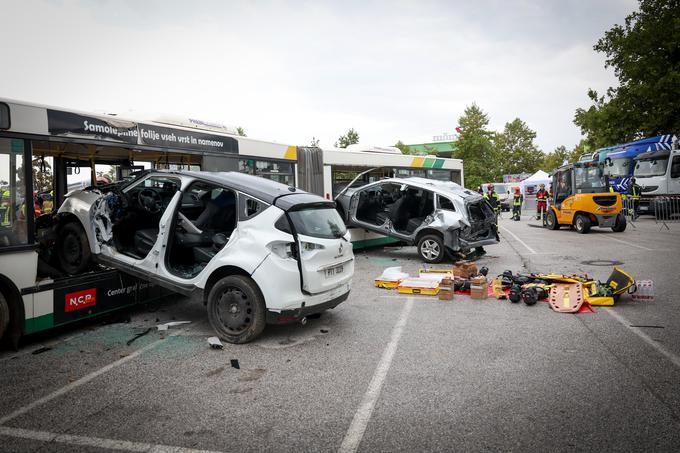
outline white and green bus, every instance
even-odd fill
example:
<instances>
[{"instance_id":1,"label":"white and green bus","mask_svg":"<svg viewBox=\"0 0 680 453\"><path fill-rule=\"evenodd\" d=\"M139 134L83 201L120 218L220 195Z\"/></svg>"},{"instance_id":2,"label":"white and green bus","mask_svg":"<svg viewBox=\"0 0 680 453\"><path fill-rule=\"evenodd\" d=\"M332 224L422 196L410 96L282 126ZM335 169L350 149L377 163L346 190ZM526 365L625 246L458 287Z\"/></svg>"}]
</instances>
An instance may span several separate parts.
<instances>
[{"instance_id":1,"label":"white and green bus","mask_svg":"<svg viewBox=\"0 0 680 453\"><path fill-rule=\"evenodd\" d=\"M160 298L168 294L166 290L117 271L103 268L75 277L63 277L51 257L51 213L57 211L68 190L126 178L143 168L198 169L210 171L240 171L292 185L332 199L339 189L363 171L363 183L390 176L419 176L463 182L462 160L403 155L394 149L353 147L323 150L313 147L301 147L239 136L235 128L190 118L163 117L131 119L109 114L96 114L0 98L0 340L4 339L16 346L21 336L65 324L127 306ZM362 230L353 230L355 246L380 244L394 241Z\"/></svg>"}]
</instances>

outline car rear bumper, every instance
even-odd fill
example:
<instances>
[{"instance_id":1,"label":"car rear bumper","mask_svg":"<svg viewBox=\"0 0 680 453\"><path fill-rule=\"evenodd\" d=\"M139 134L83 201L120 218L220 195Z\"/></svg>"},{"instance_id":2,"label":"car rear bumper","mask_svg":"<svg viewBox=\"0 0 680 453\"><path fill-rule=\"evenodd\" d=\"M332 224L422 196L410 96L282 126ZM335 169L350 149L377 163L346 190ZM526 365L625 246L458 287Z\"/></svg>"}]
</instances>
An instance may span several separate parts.
<instances>
[{"instance_id":1,"label":"car rear bumper","mask_svg":"<svg viewBox=\"0 0 680 453\"><path fill-rule=\"evenodd\" d=\"M347 299L350 293L349 289L349 285L347 285L347 291L329 300L311 305L307 303L308 301L303 302L304 306L294 309L286 309L278 311L272 310L268 310L266 316L266 322L269 324L284 324L296 322L307 316L321 313L329 309L333 309L334 308ZM314 302L312 300L308 302ZM319 296L311 296L315 297Z\"/></svg>"}]
</instances>

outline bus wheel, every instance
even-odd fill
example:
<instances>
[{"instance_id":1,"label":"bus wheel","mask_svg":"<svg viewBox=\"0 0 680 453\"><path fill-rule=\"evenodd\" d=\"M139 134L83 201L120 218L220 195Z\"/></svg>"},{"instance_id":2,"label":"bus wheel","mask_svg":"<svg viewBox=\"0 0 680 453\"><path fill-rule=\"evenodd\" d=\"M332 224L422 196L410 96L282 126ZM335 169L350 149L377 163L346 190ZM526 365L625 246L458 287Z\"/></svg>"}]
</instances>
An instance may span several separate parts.
<instances>
[{"instance_id":1,"label":"bus wheel","mask_svg":"<svg viewBox=\"0 0 680 453\"><path fill-rule=\"evenodd\" d=\"M617 216L615 224L612 228L613 232L621 232L625 231L627 224L625 216L621 213L620 212Z\"/></svg>"},{"instance_id":2,"label":"bus wheel","mask_svg":"<svg viewBox=\"0 0 680 453\"><path fill-rule=\"evenodd\" d=\"M9 324L10 318L9 306L5 298L1 292L0 295L0 339L2 339L6 331Z\"/></svg>"},{"instance_id":3,"label":"bus wheel","mask_svg":"<svg viewBox=\"0 0 680 453\"><path fill-rule=\"evenodd\" d=\"M574 221L574 226L576 230L579 234L583 234L587 233L590 229L591 225L591 221L586 215L582 214L577 214Z\"/></svg>"},{"instance_id":4,"label":"bus wheel","mask_svg":"<svg viewBox=\"0 0 680 453\"><path fill-rule=\"evenodd\" d=\"M556 217L555 211L551 209L547 214L546 218L545 219L545 225L548 229L552 230L556 230L559 229L559 224Z\"/></svg>"},{"instance_id":5,"label":"bus wheel","mask_svg":"<svg viewBox=\"0 0 680 453\"><path fill-rule=\"evenodd\" d=\"M91 253L88 240L85 232L81 226L75 222L69 222L62 226L60 230L57 252L60 266L67 274L72 275L78 274L86 270L90 266L91 258Z\"/></svg>"},{"instance_id":6,"label":"bus wheel","mask_svg":"<svg viewBox=\"0 0 680 453\"><path fill-rule=\"evenodd\" d=\"M239 275L232 275L224 277L215 283L211 289L207 299L207 306L209 322L220 338L231 343L246 343L258 337L265 328L266 318L266 307L264 299L256 283L247 276Z\"/></svg>"}]
</instances>

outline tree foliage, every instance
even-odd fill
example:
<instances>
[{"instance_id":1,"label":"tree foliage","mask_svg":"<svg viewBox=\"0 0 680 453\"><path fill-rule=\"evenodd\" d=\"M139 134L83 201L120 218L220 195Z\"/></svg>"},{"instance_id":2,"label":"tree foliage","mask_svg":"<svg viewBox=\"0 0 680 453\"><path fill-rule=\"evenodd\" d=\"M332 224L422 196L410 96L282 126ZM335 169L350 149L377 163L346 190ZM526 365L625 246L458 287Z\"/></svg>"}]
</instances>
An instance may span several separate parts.
<instances>
[{"instance_id":1,"label":"tree foliage","mask_svg":"<svg viewBox=\"0 0 680 453\"><path fill-rule=\"evenodd\" d=\"M619 81L618 88L609 88L603 96L590 88L588 95L592 102L590 108L577 108L574 121L586 137L588 145L594 149L649 136L680 132L680 29L680 0L639 0L639 10L626 17L623 25L616 25L605 33L593 49L606 55L605 67L612 67Z\"/></svg>"},{"instance_id":2,"label":"tree foliage","mask_svg":"<svg viewBox=\"0 0 680 453\"><path fill-rule=\"evenodd\" d=\"M459 118L460 136L456 144L456 150L455 157L464 160L464 174L465 186L469 188L475 188L484 183L496 181L501 175L500 169L497 164L496 153L492 142L493 132L488 130L489 120L488 115L481 110L475 103L465 108L463 115Z\"/></svg>"},{"instance_id":3,"label":"tree foliage","mask_svg":"<svg viewBox=\"0 0 680 453\"><path fill-rule=\"evenodd\" d=\"M542 166L545 156L537 147L534 142L537 133L531 129L521 119L517 118L511 122L506 123L503 132L495 134L494 143L496 154L499 158L498 165L502 174L515 174L524 172L533 173Z\"/></svg>"},{"instance_id":4,"label":"tree foliage","mask_svg":"<svg viewBox=\"0 0 680 453\"><path fill-rule=\"evenodd\" d=\"M335 147L341 148L345 148L350 145L359 143L359 133L352 128L351 127L345 135L341 135L335 143Z\"/></svg>"},{"instance_id":5,"label":"tree foliage","mask_svg":"<svg viewBox=\"0 0 680 453\"><path fill-rule=\"evenodd\" d=\"M237 134L240 136L247 137L247 136L245 132L244 128L239 126L239 127L236 128Z\"/></svg>"},{"instance_id":6,"label":"tree foliage","mask_svg":"<svg viewBox=\"0 0 680 453\"><path fill-rule=\"evenodd\" d=\"M402 153L403 154L413 154L413 152L409 146L405 144L400 140L394 145L394 146L399 149Z\"/></svg>"}]
</instances>

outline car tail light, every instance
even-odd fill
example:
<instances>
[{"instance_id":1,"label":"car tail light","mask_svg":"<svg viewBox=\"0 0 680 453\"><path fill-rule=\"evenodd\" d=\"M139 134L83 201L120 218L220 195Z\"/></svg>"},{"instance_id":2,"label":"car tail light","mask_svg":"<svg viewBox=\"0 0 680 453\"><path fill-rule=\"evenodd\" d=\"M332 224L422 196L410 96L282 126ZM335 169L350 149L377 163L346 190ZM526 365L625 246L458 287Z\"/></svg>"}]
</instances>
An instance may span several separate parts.
<instances>
[{"instance_id":1,"label":"car tail light","mask_svg":"<svg viewBox=\"0 0 680 453\"><path fill-rule=\"evenodd\" d=\"M282 242L278 241L267 244L270 251L279 257L283 259L288 259L290 258L297 259L297 248L295 243L289 242Z\"/></svg>"},{"instance_id":2,"label":"car tail light","mask_svg":"<svg viewBox=\"0 0 680 453\"><path fill-rule=\"evenodd\" d=\"M321 244L314 243L308 242L302 242L302 248L303 252L308 252L316 250L325 249L325 246Z\"/></svg>"}]
</instances>

